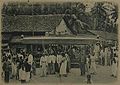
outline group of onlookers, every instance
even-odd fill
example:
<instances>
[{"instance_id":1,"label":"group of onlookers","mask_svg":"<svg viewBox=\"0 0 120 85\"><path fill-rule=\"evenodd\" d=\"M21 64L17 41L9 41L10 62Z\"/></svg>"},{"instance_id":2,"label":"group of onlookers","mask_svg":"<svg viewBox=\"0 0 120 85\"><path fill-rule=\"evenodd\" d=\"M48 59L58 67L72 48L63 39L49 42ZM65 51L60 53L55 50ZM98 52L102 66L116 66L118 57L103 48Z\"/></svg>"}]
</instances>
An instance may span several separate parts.
<instances>
[{"instance_id":1,"label":"group of onlookers","mask_svg":"<svg viewBox=\"0 0 120 85\"><path fill-rule=\"evenodd\" d=\"M45 77L48 75L52 75L52 74L56 75L60 77L62 76L67 77L67 75L70 71L71 67L71 61L73 56L74 56L76 57L73 57L77 59L79 63L80 71L81 76L83 76L87 74L87 78L88 78L90 82L91 74L95 75L96 73L97 75L97 70L96 65L109 66L111 66L111 76L116 78L117 77L118 59L118 50L115 46L111 47L104 47L104 48L100 46L101 45L97 43L94 47L85 48L83 47L82 49L76 48L77 49L73 48L70 52L59 51L56 53L52 52L50 53L43 51L41 56L39 56L40 60L39 66L40 64L40 69L41 77ZM9 80L14 78L21 81L21 83L29 82L32 77L32 75L36 75L36 61L35 61L33 56L31 53L27 53L23 51L20 51L20 53L14 54L12 54L9 50L7 53L7 51L3 53L2 62L2 68L3 70L2 75L5 81L5 82L9 82ZM73 53L74 55L70 54Z\"/></svg>"},{"instance_id":2,"label":"group of onlookers","mask_svg":"<svg viewBox=\"0 0 120 85\"><path fill-rule=\"evenodd\" d=\"M10 79L16 78L14 79L19 80L22 82L20 83L29 82L32 75L31 75L32 73L35 74L35 70L34 65L33 58L32 54L28 53L30 54L26 54L23 52L19 53L16 55L9 52L5 52L3 55L2 60L2 65L3 63L2 67L3 71L2 73L2 77L3 77L5 82L8 83Z\"/></svg>"},{"instance_id":3,"label":"group of onlookers","mask_svg":"<svg viewBox=\"0 0 120 85\"><path fill-rule=\"evenodd\" d=\"M41 71L41 76L47 76L48 73L48 75L51 74L58 74L59 76L63 76L61 75L66 76L67 76L67 74L70 70L70 59L67 53L64 53L58 52L56 56L54 53L49 54L43 53L42 57L40 59L40 65L41 69L42 73Z\"/></svg>"},{"instance_id":4,"label":"group of onlookers","mask_svg":"<svg viewBox=\"0 0 120 85\"><path fill-rule=\"evenodd\" d=\"M113 75L110 75L116 78L117 76L118 60L118 47L114 46L112 46L100 47L99 43L98 45L96 45L95 49L97 49L93 52L95 52L95 56L99 65L107 66L111 66L111 74Z\"/></svg>"},{"instance_id":5,"label":"group of onlookers","mask_svg":"<svg viewBox=\"0 0 120 85\"><path fill-rule=\"evenodd\" d=\"M16 78L14 79L21 81L21 83L29 82L32 77L32 75L36 75L36 63L32 54L30 53L26 53L21 51L21 52L16 54L16 55L11 53L10 50L9 52L5 52L3 53L2 62L3 66L2 64L3 73L2 71L2 77L3 77L5 82L8 83L10 79ZM67 53L59 52L58 52L56 56L54 53L48 54L44 52L43 51L42 56L38 56L40 57L40 69L41 77L45 77L45 76L53 74L57 74L59 76L67 76L67 74L70 70L70 59Z\"/></svg>"}]
</instances>

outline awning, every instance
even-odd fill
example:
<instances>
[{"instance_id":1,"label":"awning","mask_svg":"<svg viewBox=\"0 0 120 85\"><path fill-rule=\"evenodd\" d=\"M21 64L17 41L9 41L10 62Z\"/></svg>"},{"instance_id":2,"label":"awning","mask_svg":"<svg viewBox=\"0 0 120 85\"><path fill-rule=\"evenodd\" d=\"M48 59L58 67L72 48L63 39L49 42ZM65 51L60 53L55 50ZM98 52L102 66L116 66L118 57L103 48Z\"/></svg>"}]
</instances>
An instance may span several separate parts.
<instances>
[{"instance_id":1,"label":"awning","mask_svg":"<svg viewBox=\"0 0 120 85\"><path fill-rule=\"evenodd\" d=\"M87 37L86 38L80 37L26 37L22 39L21 42L21 43L26 44L92 44L98 41L99 40L95 38L91 38Z\"/></svg>"}]
</instances>

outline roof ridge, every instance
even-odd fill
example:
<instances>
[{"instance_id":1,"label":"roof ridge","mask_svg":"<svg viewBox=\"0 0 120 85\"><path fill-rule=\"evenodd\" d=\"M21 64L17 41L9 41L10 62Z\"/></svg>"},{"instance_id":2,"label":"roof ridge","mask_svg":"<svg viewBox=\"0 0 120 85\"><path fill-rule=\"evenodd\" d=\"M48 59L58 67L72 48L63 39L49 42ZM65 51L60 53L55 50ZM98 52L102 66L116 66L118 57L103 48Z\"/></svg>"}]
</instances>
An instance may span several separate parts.
<instances>
[{"instance_id":1,"label":"roof ridge","mask_svg":"<svg viewBox=\"0 0 120 85\"><path fill-rule=\"evenodd\" d=\"M19 31L28 31L26 32L30 31L34 31L32 30L37 31L48 31L46 30L50 31L53 27L53 29L58 25L59 25L61 21L63 18L63 16L61 15L37 15L33 16L29 15L17 15L19 16L14 17L16 16L7 16L3 17L3 30L1 31L6 32L10 31L8 32Z\"/></svg>"},{"instance_id":2,"label":"roof ridge","mask_svg":"<svg viewBox=\"0 0 120 85\"><path fill-rule=\"evenodd\" d=\"M47 14L49 15L17 15L13 16L5 15L5 17L9 16L10 17L23 16L59 16L63 17L65 15L63 14L53 14L55 15L51 14Z\"/></svg>"}]
</instances>

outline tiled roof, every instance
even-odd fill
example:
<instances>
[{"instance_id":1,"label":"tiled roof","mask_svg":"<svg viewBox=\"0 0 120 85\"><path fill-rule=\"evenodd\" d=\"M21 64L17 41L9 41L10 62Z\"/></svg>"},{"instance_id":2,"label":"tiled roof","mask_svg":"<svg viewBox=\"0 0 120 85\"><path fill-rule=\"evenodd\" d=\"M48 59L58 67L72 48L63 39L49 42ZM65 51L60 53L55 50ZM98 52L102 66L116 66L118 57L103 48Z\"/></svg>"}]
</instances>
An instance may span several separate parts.
<instances>
[{"instance_id":1,"label":"tiled roof","mask_svg":"<svg viewBox=\"0 0 120 85\"><path fill-rule=\"evenodd\" d=\"M9 41L11 37L11 34L2 34L2 40Z\"/></svg>"},{"instance_id":2,"label":"tiled roof","mask_svg":"<svg viewBox=\"0 0 120 85\"><path fill-rule=\"evenodd\" d=\"M117 40L118 38L117 34L113 33L106 32L102 31L90 30L89 29L90 32L96 35L98 35L103 38L105 39L112 40Z\"/></svg>"},{"instance_id":3,"label":"tiled roof","mask_svg":"<svg viewBox=\"0 0 120 85\"><path fill-rule=\"evenodd\" d=\"M56 27L58 26L62 19L62 15L32 15L34 16L28 15L21 15L17 16L8 16L2 17L2 20L3 24L2 22L3 29L2 27L2 32L15 32L13 31L18 32L32 32L32 31L36 32L47 31L51 31Z\"/></svg>"}]
</instances>

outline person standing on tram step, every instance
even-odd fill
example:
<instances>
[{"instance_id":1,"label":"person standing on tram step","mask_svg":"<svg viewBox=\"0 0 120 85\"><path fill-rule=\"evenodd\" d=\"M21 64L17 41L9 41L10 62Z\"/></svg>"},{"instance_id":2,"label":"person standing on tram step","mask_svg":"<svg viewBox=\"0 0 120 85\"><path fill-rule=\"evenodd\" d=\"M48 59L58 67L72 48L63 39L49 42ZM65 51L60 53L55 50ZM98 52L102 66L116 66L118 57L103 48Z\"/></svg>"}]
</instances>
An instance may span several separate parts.
<instances>
[{"instance_id":1,"label":"person standing on tram step","mask_svg":"<svg viewBox=\"0 0 120 85\"><path fill-rule=\"evenodd\" d=\"M4 73L4 79L5 83L9 83L10 75L10 65L11 65L7 58L6 59L3 64L2 68Z\"/></svg>"},{"instance_id":2,"label":"person standing on tram step","mask_svg":"<svg viewBox=\"0 0 120 85\"><path fill-rule=\"evenodd\" d=\"M60 76L68 77L67 76L67 60L64 53L61 55L63 56L60 69Z\"/></svg>"},{"instance_id":3,"label":"person standing on tram step","mask_svg":"<svg viewBox=\"0 0 120 85\"><path fill-rule=\"evenodd\" d=\"M47 70L46 72L47 68L47 57L46 59L44 52L41 58L40 57L40 61L41 73L41 77L46 77L46 76Z\"/></svg>"},{"instance_id":4,"label":"person standing on tram step","mask_svg":"<svg viewBox=\"0 0 120 85\"><path fill-rule=\"evenodd\" d=\"M80 66L81 76L85 75L85 70L86 58L84 51L82 54L81 52L80 61L79 59Z\"/></svg>"}]
</instances>

